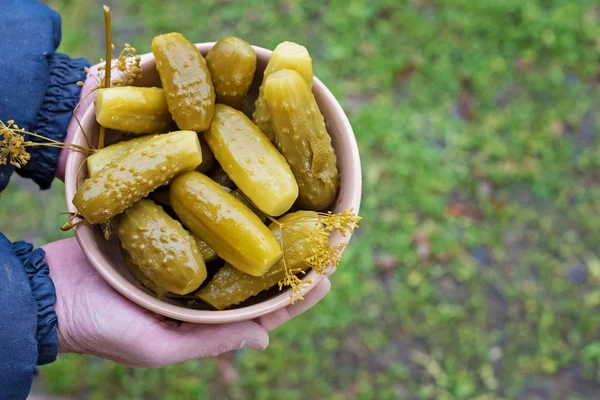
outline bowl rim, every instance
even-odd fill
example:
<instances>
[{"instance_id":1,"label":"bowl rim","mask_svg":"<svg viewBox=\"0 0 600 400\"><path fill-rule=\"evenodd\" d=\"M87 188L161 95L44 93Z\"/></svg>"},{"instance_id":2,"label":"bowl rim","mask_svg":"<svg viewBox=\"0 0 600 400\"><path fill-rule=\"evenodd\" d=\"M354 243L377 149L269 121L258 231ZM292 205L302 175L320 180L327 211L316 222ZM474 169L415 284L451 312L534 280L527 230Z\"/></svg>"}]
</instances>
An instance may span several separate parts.
<instances>
[{"instance_id":1,"label":"bowl rim","mask_svg":"<svg viewBox=\"0 0 600 400\"><path fill-rule=\"evenodd\" d=\"M249 306L227 310L197 310L166 302L151 295L119 275L105 255L95 244L93 228L85 223L72 229L86 257L100 276L114 289L130 300L144 308L161 315L185 322L208 324L220 324L251 320L271 313L290 305L290 298L287 290L281 292L268 299ZM349 154L351 167L348 179L355 180L354 190L350 194L350 203L348 208L353 208L358 214L360 206L362 190L362 173L357 142L348 118L337 100L328 88L315 76L313 80L313 92L318 87L325 102L329 104L341 122L341 130L350 149ZM77 211L72 202L77 186L78 160L83 156L79 153L69 150L65 170L65 197L68 211L73 213ZM301 289L302 297L311 290L326 276L311 269L302 279L313 282ZM269 59L272 51L258 46L253 46L258 59ZM82 123L95 118L94 105L92 101L81 119ZM205 54L216 42L195 43L199 51ZM153 53L147 53L141 56L141 63L154 62ZM79 125L73 137L74 144L82 139L82 129ZM339 235L334 240L338 243L350 241L350 237L343 238ZM334 268L329 274L334 273Z\"/></svg>"}]
</instances>

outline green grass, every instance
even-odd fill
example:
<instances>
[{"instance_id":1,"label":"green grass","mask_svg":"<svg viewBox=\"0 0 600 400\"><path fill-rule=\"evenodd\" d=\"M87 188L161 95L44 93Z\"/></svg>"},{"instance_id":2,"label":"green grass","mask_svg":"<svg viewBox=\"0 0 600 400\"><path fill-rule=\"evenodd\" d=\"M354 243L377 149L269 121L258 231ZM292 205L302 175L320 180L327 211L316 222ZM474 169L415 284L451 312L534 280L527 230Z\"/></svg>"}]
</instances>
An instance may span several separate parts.
<instances>
[{"instance_id":1,"label":"green grass","mask_svg":"<svg viewBox=\"0 0 600 400\"><path fill-rule=\"evenodd\" d=\"M262 1L112 1L115 43L130 42L141 52L149 51L152 36L175 29L198 43L236 34L254 44L271 48L284 39L306 44L314 59L315 71L346 108L360 146L364 174L363 223L334 278L332 292L320 305L271 334L271 346L263 353L239 351L232 361L239 374L236 382L224 384L214 360L194 361L158 370L134 370L90 357L68 356L42 369L40 386L49 393L80 398L151 399L224 398L287 399L592 399L600 388L600 295L599 220L600 186L598 138L600 10L594 1L576 0L424 0ZM38 244L61 237L57 213L63 210L62 185L57 184L43 201L29 198L31 190L13 182L2 200L1 225L11 239L26 237ZM63 14L63 52L95 60L103 55L101 3L63 0L49 3Z\"/></svg>"}]
</instances>

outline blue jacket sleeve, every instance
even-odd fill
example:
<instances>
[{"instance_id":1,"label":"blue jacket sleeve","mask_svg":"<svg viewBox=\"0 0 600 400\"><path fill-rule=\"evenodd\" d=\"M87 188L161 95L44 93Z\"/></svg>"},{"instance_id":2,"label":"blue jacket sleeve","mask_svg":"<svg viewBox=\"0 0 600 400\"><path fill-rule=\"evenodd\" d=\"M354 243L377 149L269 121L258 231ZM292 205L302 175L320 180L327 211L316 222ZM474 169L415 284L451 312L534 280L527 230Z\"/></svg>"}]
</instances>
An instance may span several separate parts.
<instances>
[{"instance_id":1,"label":"blue jacket sleeve","mask_svg":"<svg viewBox=\"0 0 600 400\"><path fill-rule=\"evenodd\" d=\"M76 83L85 79L84 67L90 65L85 59L72 59L65 55L54 52L61 41L61 20L59 14L41 3L31 0L1 0L0 11L4 21L11 21L0 25L0 89L0 121L12 120L27 131L35 132L53 140L62 141L73 110L79 100L80 88ZM43 189L49 188L54 177L60 149L51 147L27 147L32 159L23 167L16 170L18 174L32 179ZM0 166L0 192L5 188L15 168L9 164ZM33 137L27 137L32 141L43 141Z\"/></svg>"},{"instance_id":2,"label":"blue jacket sleeve","mask_svg":"<svg viewBox=\"0 0 600 400\"><path fill-rule=\"evenodd\" d=\"M56 301L54 285L49 276L48 264L44 261L45 253L40 249L34 249L30 244L23 242L10 243L0 232L0 305L0 377L0 399L25 399L29 393L36 365L41 365L54 361L58 351L57 320L53 305Z\"/></svg>"}]
</instances>

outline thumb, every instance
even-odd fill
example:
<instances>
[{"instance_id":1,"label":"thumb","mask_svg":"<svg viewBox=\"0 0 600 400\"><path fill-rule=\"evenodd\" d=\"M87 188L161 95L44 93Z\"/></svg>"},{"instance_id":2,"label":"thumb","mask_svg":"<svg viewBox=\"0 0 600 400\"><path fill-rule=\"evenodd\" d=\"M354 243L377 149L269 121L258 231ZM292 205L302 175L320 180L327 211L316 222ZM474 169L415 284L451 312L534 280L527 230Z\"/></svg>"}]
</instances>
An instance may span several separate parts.
<instances>
[{"instance_id":1,"label":"thumb","mask_svg":"<svg viewBox=\"0 0 600 400\"><path fill-rule=\"evenodd\" d=\"M148 331L139 345L139 358L140 366L158 367L181 362L191 359L213 357L226 352L246 348L257 350L263 350L268 346L269 340L267 331L256 323L249 321L230 324L216 325L203 325L188 323L184 323L178 326L175 322L168 322L164 321L154 325L153 331Z\"/></svg>"}]
</instances>

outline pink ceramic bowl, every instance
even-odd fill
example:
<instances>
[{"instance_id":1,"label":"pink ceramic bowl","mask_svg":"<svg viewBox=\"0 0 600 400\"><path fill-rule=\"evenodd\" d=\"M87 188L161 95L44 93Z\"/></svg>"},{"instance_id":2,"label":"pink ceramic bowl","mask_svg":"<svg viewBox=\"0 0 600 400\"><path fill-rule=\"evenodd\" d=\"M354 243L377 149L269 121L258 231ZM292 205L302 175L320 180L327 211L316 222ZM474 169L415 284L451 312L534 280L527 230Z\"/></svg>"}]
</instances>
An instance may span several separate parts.
<instances>
[{"instance_id":1,"label":"pink ceramic bowl","mask_svg":"<svg viewBox=\"0 0 600 400\"><path fill-rule=\"evenodd\" d=\"M139 305L164 316L183 321L208 324L227 323L253 319L285 307L290 304L288 289L282 291L272 290L250 299L235 308L222 311L210 310L208 306L204 309L192 309L173 299L158 299L148 292L129 272L124 264L117 239L105 240L98 227L82 224L74 228L75 235L87 257L100 275L117 291ZM340 212L346 209L353 209L358 212L361 196L361 168L357 144L350 124L339 103L323 83L315 77L313 91L326 123L338 159L341 187L332 211ZM78 152L70 152L67 160L65 178L65 190L68 212L77 212L71 200L87 175L85 159L86 155ZM142 56L141 64L144 77L135 84L138 86L161 86L153 55L150 53ZM269 50L254 46L257 56L257 77L250 90L250 98L255 98L267 63L271 54ZM81 120L81 124L86 133L96 142L99 130L92 103ZM302 278L313 282L303 290L303 295L310 290L324 277L311 270ZM200 52L205 56L215 43L201 43L196 45ZM72 143L86 145L82 130L77 130ZM333 245L350 240L335 232L330 239Z\"/></svg>"}]
</instances>

